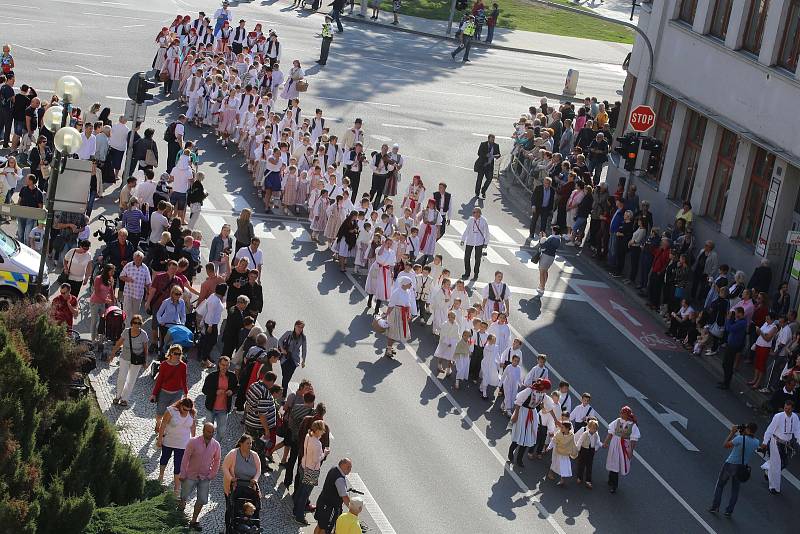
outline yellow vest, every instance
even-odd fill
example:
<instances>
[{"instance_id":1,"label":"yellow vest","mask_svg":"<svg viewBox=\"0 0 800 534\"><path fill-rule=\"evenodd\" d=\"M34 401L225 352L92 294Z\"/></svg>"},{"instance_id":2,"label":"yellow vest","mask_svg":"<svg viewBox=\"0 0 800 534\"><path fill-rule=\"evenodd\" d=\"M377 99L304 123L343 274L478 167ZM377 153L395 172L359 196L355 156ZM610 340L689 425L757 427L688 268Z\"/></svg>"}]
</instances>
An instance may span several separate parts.
<instances>
[{"instance_id":1,"label":"yellow vest","mask_svg":"<svg viewBox=\"0 0 800 534\"><path fill-rule=\"evenodd\" d=\"M328 23L324 23L322 26L322 37L325 38L331 38L333 37L331 29L331 25Z\"/></svg>"},{"instance_id":2,"label":"yellow vest","mask_svg":"<svg viewBox=\"0 0 800 534\"><path fill-rule=\"evenodd\" d=\"M476 27L474 22L470 21L468 21L463 31L464 35L472 37L475 33Z\"/></svg>"}]
</instances>

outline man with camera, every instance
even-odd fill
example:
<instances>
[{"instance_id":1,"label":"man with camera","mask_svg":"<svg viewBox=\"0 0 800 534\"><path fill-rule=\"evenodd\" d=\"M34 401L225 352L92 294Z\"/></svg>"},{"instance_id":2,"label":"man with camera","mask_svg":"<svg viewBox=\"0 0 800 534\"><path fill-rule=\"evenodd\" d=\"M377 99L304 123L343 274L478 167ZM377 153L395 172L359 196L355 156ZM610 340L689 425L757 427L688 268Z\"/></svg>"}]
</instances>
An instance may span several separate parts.
<instances>
[{"instance_id":1,"label":"man with camera","mask_svg":"<svg viewBox=\"0 0 800 534\"><path fill-rule=\"evenodd\" d=\"M760 448L763 451L769 450L769 458L761 467L766 470L769 486L769 491L773 494L780 494L781 478L781 471L787 467L789 460L794 454L794 450L800 437L800 419L793 411L795 403L792 399L787 399L784 404L783 411L775 414L765 432L762 444Z\"/></svg>"},{"instance_id":2,"label":"man with camera","mask_svg":"<svg viewBox=\"0 0 800 534\"><path fill-rule=\"evenodd\" d=\"M740 484L747 481L750 477L750 469L749 462L759 446L758 439L753 436L757 430L757 424L751 422L746 425L742 424L733 427L722 446L731 451L721 470L716 484L713 502L708 512L717 513L721 503L723 490L730 479L732 483L731 496L727 507L724 513L727 516L731 516L738 498Z\"/></svg>"}]
</instances>

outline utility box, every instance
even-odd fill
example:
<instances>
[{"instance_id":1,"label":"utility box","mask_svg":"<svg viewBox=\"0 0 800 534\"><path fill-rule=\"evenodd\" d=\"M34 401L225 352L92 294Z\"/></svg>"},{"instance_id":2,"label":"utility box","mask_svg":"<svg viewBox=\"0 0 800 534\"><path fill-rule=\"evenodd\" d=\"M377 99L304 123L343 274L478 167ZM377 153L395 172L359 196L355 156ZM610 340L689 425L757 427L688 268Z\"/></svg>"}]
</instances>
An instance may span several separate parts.
<instances>
[{"instance_id":1,"label":"utility box","mask_svg":"<svg viewBox=\"0 0 800 534\"><path fill-rule=\"evenodd\" d=\"M579 71L573 69L569 69L566 78L563 93L566 95L575 96L577 92L577 87L579 76Z\"/></svg>"}]
</instances>

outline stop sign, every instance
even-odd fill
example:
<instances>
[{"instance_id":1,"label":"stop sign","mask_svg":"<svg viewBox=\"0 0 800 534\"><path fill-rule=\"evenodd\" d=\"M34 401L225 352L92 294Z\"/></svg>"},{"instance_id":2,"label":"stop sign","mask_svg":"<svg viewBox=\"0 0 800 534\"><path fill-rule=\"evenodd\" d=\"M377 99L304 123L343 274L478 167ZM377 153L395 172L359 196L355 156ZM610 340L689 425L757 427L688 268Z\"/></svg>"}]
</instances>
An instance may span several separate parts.
<instances>
[{"instance_id":1,"label":"stop sign","mask_svg":"<svg viewBox=\"0 0 800 534\"><path fill-rule=\"evenodd\" d=\"M639 105L632 110L630 114L629 123L633 130L638 133L644 133L655 125L655 118L656 118L654 110L650 106L644 105Z\"/></svg>"}]
</instances>

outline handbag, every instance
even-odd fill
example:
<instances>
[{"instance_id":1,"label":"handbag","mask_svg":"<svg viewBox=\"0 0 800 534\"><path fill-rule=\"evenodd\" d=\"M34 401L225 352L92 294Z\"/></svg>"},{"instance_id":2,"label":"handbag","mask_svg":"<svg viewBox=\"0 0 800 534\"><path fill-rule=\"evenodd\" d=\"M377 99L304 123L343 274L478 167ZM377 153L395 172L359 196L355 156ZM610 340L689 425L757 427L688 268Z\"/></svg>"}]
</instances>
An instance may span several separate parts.
<instances>
[{"instance_id":1,"label":"handbag","mask_svg":"<svg viewBox=\"0 0 800 534\"><path fill-rule=\"evenodd\" d=\"M530 261L535 264L538 264L540 260L542 255L542 251L540 246L536 246L531 255L531 259Z\"/></svg>"},{"instance_id":2,"label":"handbag","mask_svg":"<svg viewBox=\"0 0 800 534\"><path fill-rule=\"evenodd\" d=\"M308 485L314 487L318 485L319 481L320 471L319 469L311 469L303 466L303 470L302 485ZM307 445L308 439L304 439L304 456L308 455L307 454Z\"/></svg>"},{"instance_id":3,"label":"handbag","mask_svg":"<svg viewBox=\"0 0 800 534\"><path fill-rule=\"evenodd\" d=\"M72 261L74 258L75 252L73 248L72 254L66 268L58 275L57 282L58 287L62 284L69 282L69 276L71 268Z\"/></svg>"},{"instance_id":4,"label":"handbag","mask_svg":"<svg viewBox=\"0 0 800 534\"><path fill-rule=\"evenodd\" d=\"M372 321L372 327L375 332L379 334L382 334L386 332L387 328L385 321L379 317L375 316Z\"/></svg>"},{"instance_id":5,"label":"handbag","mask_svg":"<svg viewBox=\"0 0 800 534\"><path fill-rule=\"evenodd\" d=\"M147 166L157 167L158 163L158 160L153 150L151 149L147 149L145 155L144 161Z\"/></svg>"},{"instance_id":6,"label":"handbag","mask_svg":"<svg viewBox=\"0 0 800 534\"><path fill-rule=\"evenodd\" d=\"M746 436L742 436L743 439L742 444L742 463L739 465L735 476L739 482L746 482L750 479L751 475L751 467L747 464L745 464L745 456Z\"/></svg>"},{"instance_id":7,"label":"handbag","mask_svg":"<svg viewBox=\"0 0 800 534\"><path fill-rule=\"evenodd\" d=\"M296 82L296 88L298 92L304 92L308 91L309 83L304 80L300 80Z\"/></svg>"},{"instance_id":8,"label":"handbag","mask_svg":"<svg viewBox=\"0 0 800 534\"><path fill-rule=\"evenodd\" d=\"M169 74L166 70L159 72L159 79L161 82L165 82L169 81Z\"/></svg>"},{"instance_id":9,"label":"handbag","mask_svg":"<svg viewBox=\"0 0 800 534\"><path fill-rule=\"evenodd\" d=\"M131 365L143 365L145 362L145 357L144 353L138 353L134 352L132 342L132 337L131 332L129 327L128 332L129 342L129 346L131 353Z\"/></svg>"}]
</instances>

